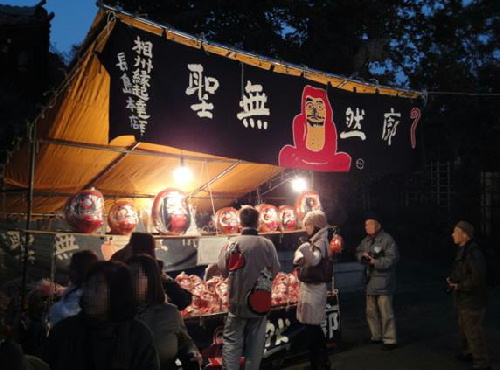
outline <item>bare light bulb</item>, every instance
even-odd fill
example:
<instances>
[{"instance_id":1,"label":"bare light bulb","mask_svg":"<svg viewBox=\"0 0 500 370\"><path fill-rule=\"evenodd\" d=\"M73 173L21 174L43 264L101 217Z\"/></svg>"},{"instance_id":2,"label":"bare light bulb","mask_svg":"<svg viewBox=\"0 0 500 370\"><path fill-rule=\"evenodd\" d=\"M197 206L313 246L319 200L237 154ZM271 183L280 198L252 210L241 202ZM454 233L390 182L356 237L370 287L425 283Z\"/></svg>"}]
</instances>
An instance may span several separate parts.
<instances>
[{"instance_id":1,"label":"bare light bulb","mask_svg":"<svg viewBox=\"0 0 500 370\"><path fill-rule=\"evenodd\" d=\"M307 183L305 179L301 177L296 177L291 181L292 187L293 190L297 192L301 192L306 190L307 188Z\"/></svg>"},{"instance_id":2,"label":"bare light bulb","mask_svg":"<svg viewBox=\"0 0 500 370\"><path fill-rule=\"evenodd\" d=\"M191 182L193 178L193 174L191 170L186 166L185 165L181 165L181 166L175 169L174 172L174 178L177 183L181 185L186 185Z\"/></svg>"}]
</instances>

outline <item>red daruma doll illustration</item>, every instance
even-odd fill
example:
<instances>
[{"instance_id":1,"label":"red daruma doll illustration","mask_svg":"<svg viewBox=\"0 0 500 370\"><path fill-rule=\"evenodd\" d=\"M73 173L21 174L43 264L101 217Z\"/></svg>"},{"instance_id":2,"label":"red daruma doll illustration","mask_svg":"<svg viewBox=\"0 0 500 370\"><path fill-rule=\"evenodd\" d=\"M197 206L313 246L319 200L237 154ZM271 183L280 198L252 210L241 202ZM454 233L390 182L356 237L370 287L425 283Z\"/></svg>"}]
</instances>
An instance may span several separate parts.
<instances>
[{"instance_id":1,"label":"red daruma doll illustration","mask_svg":"<svg viewBox=\"0 0 500 370\"><path fill-rule=\"evenodd\" d=\"M231 207L226 207L217 211L215 215L215 224L218 231L224 234L233 234L239 232L239 220L238 213L235 208Z\"/></svg>"},{"instance_id":2,"label":"red daruma doll illustration","mask_svg":"<svg viewBox=\"0 0 500 370\"><path fill-rule=\"evenodd\" d=\"M266 204L260 204L255 207L259 214L259 232L273 232L277 231L280 225L278 213L278 209L274 205Z\"/></svg>"},{"instance_id":3,"label":"red daruma doll illustration","mask_svg":"<svg viewBox=\"0 0 500 370\"><path fill-rule=\"evenodd\" d=\"M152 213L153 223L156 229L163 234L184 234L190 225L190 214L186 195L181 191L174 189L167 189L160 192L156 197L153 204L153 209Z\"/></svg>"},{"instance_id":4,"label":"red daruma doll illustration","mask_svg":"<svg viewBox=\"0 0 500 370\"><path fill-rule=\"evenodd\" d=\"M102 193L93 188L77 193L68 200L64 207L64 215L67 222L75 231L83 233L92 233L104 224L104 201Z\"/></svg>"},{"instance_id":5,"label":"red daruma doll illustration","mask_svg":"<svg viewBox=\"0 0 500 370\"><path fill-rule=\"evenodd\" d=\"M118 200L111 208L108 215L108 224L111 230L111 233L115 234L126 235L132 233L136 227L138 222L138 216L136 211L132 202L127 200Z\"/></svg>"},{"instance_id":6,"label":"red daruma doll illustration","mask_svg":"<svg viewBox=\"0 0 500 370\"><path fill-rule=\"evenodd\" d=\"M298 223L296 211L293 206L285 205L281 205L278 210L281 230L284 231L292 231L297 229Z\"/></svg>"}]
</instances>

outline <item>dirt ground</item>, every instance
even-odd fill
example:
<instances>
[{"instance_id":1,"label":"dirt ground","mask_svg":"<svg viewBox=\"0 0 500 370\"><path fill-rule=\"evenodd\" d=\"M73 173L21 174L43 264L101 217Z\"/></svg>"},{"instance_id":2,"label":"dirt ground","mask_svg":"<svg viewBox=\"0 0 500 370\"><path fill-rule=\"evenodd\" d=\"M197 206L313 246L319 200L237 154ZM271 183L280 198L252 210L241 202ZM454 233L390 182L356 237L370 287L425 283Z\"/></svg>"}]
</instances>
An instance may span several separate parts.
<instances>
[{"instance_id":1,"label":"dirt ground","mask_svg":"<svg viewBox=\"0 0 500 370\"><path fill-rule=\"evenodd\" d=\"M400 263L398 267L398 288L394 301L397 324L399 348L393 351L381 351L381 345L367 345L362 342L369 336L364 314L364 292L340 293L340 299L342 342L337 352L331 354L332 369L337 370L458 370L470 369L471 365L458 360L454 357L459 348L456 319L453 308L451 296L446 293L444 280L447 275L447 266L413 263ZM493 370L500 370L500 289L491 290L485 326L491 362ZM304 369L308 367L303 357L283 365L282 369L293 370Z\"/></svg>"}]
</instances>

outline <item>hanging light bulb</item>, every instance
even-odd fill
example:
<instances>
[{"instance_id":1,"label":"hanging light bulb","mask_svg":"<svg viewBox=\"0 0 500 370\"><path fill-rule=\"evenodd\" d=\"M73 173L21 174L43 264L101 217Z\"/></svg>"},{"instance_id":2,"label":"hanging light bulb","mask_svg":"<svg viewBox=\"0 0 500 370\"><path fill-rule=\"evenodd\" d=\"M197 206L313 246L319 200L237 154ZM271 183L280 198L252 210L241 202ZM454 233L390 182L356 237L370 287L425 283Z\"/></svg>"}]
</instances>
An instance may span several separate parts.
<instances>
[{"instance_id":1,"label":"hanging light bulb","mask_svg":"<svg viewBox=\"0 0 500 370\"><path fill-rule=\"evenodd\" d=\"M186 166L184 162L184 159L181 155L181 162L180 166L175 169L174 172L174 178L176 182L180 185L185 185L189 184L192 180L193 178L193 174L191 170Z\"/></svg>"},{"instance_id":2,"label":"hanging light bulb","mask_svg":"<svg viewBox=\"0 0 500 370\"><path fill-rule=\"evenodd\" d=\"M305 179L305 178L300 177L296 177L291 181L292 187L292 189L297 192L301 192L306 190L307 188L307 183Z\"/></svg>"}]
</instances>

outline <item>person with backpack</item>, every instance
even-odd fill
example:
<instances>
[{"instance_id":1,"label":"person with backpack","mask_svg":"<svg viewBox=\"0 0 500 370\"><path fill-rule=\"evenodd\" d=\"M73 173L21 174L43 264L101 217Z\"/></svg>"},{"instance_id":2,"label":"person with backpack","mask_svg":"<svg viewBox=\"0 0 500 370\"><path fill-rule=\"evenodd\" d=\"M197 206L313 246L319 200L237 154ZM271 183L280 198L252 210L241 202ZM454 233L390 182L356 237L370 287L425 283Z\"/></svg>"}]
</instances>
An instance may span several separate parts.
<instances>
[{"instance_id":1,"label":"person with backpack","mask_svg":"<svg viewBox=\"0 0 500 370\"><path fill-rule=\"evenodd\" d=\"M222 364L222 369L233 370L240 369L240 361L244 354L244 369L249 370L258 370L264 353L267 315L271 308L271 300L272 282L279 271L280 265L275 247L272 241L258 234L257 229L258 225L259 213L254 207L246 206L240 210L239 216L242 229L241 234L230 239L220 252L217 265L223 277L228 277L228 293L229 307L223 331Z\"/></svg>"},{"instance_id":2,"label":"person with backpack","mask_svg":"<svg viewBox=\"0 0 500 370\"><path fill-rule=\"evenodd\" d=\"M364 281L366 285L366 316L371 335L372 336L365 341L370 344L382 344L382 350L386 351L397 349L397 344L396 323L393 305L393 296L396 285L396 274L395 267L399 258L397 245L392 236L384 231L379 217L373 212L369 212L366 217L365 224L365 230L367 235L356 249L356 257L365 267Z\"/></svg>"},{"instance_id":3,"label":"person with backpack","mask_svg":"<svg viewBox=\"0 0 500 370\"><path fill-rule=\"evenodd\" d=\"M293 263L299 270L298 276L300 281L297 309L297 318L299 322L305 325L305 331L308 344L311 369L316 370L329 369L331 365L326 347L326 339L321 324L326 320L327 286L327 281L331 281L333 272L327 260L331 259L328 236L328 227L325 213L321 211L311 211L306 213L303 224L309 240L301 244L295 253Z\"/></svg>"},{"instance_id":4,"label":"person with backpack","mask_svg":"<svg viewBox=\"0 0 500 370\"><path fill-rule=\"evenodd\" d=\"M447 278L448 289L453 293L458 315L458 327L463 351L457 356L462 361L473 361L473 370L491 370L487 349L483 323L486 310L487 298L486 265L484 255L478 245L473 239L474 227L468 222L460 220L453 229L452 237L454 242L458 247L457 255L454 261L451 274Z\"/></svg>"}]
</instances>

